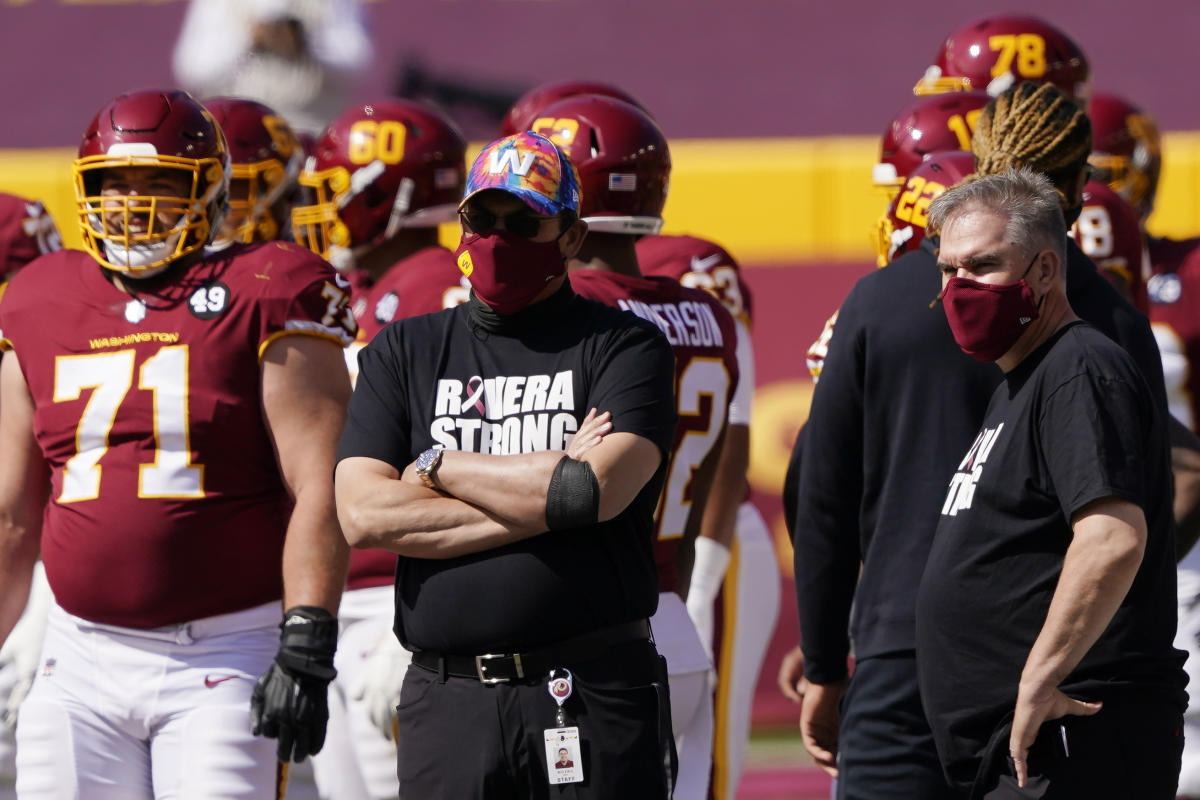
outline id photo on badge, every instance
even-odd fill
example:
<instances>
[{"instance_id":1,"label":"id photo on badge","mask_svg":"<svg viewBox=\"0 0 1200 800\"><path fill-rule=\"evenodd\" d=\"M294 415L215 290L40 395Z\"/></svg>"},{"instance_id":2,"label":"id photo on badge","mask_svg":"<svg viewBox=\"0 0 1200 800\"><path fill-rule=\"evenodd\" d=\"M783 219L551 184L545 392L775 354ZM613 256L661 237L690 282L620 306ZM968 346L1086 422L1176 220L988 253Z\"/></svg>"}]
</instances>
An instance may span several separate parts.
<instances>
[{"instance_id":1,"label":"id photo on badge","mask_svg":"<svg viewBox=\"0 0 1200 800\"><path fill-rule=\"evenodd\" d=\"M545 741L549 784L558 784L578 782L583 781L583 772L580 745L577 729L569 728L546 730Z\"/></svg>"}]
</instances>

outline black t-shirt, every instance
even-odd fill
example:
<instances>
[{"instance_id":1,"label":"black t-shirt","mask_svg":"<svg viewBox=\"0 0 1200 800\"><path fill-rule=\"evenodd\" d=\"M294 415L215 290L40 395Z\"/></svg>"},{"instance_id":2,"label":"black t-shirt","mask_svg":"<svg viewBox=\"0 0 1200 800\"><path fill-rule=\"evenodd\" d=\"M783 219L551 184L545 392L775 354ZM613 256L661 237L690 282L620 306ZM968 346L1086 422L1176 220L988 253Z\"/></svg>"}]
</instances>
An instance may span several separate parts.
<instances>
[{"instance_id":1,"label":"black t-shirt","mask_svg":"<svg viewBox=\"0 0 1200 800\"><path fill-rule=\"evenodd\" d=\"M652 551L652 520L675 427L672 350L657 327L628 313L574 295L568 285L552 297L514 316L499 318L476 300L438 313L406 319L385 327L359 354L360 371L339 449L339 459L365 455L404 469L422 451L437 444L466 451L511 454L561 449L591 407L611 412L614 432L629 432L650 439L665 453L661 467L628 507L614 519L580 529L555 531L472 555L443 560L399 557L396 578L396 634L410 648L468 655L533 647L608 625L649 617L656 609L658 591Z\"/></svg>"},{"instance_id":2,"label":"black t-shirt","mask_svg":"<svg viewBox=\"0 0 1200 800\"><path fill-rule=\"evenodd\" d=\"M851 636L859 659L914 650L916 593L947 485L957 463L974 438L993 390L1002 379L1000 369L965 356L954 340L941 307L929 303L942 288L933 239L925 239L920 247L859 280L841 307L807 423L802 458L797 461L793 534L795 574L807 678L825 684L845 676ZM1143 374L1165 415L1166 399L1160 356L1148 320L1121 297L1073 241L1068 240L1067 298L1077 314L1127 350Z\"/></svg>"},{"instance_id":3,"label":"black t-shirt","mask_svg":"<svg viewBox=\"0 0 1200 800\"><path fill-rule=\"evenodd\" d=\"M1043 625L1072 537L1070 517L1091 501L1116 497L1143 508L1149 533L1144 558L1131 588L1110 624L1060 687L1067 693L1086 700L1151 693L1184 704L1183 654L1172 647L1176 624L1169 455L1164 416L1130 356L1089 324L1078 322L1065 327L1011 371L993 395L979 433L959 463L946 495L917 600L917 655L921 693L942 762L953 783L965 788L974 780L980 754L993 731L1012 713L1023 665Z\"/></svg>"}]
</instances>

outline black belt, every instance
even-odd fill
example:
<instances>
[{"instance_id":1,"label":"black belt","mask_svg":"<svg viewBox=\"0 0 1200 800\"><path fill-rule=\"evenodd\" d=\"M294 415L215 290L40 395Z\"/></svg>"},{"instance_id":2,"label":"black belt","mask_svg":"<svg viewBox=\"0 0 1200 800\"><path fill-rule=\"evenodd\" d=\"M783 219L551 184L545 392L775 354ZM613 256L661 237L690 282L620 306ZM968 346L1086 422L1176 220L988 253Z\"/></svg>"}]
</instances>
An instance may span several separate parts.
<instances>
[{"instance_id":1,"label":"black belt","mask_svg":"<svg viewBox=\"0 0 1200 800\"><path fill-rule=\"evenodd\" d=\"M589 632L525 652L509 653L493 653L469 656L421 651L413 652L412 663L425 669L454 677L474 678L485 684L494 684L529 678L541 678L554 669L592 660L606 653L611 647L627 642L650 639L649 621L642 619Z\"/></svg>"}]
</instances>

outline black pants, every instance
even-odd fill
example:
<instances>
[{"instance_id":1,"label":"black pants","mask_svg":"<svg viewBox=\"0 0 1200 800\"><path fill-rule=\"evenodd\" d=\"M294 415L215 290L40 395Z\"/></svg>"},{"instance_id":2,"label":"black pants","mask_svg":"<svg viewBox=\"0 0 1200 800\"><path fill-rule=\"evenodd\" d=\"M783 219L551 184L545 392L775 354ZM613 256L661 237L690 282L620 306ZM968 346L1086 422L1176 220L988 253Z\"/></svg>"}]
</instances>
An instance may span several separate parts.
<instances>
[{"instance_id":1,"label":"black pants","mask_svg":"<svg viewBox=\"0 0 1200 800\"><path fill-rule=\"evenodd\" d=\"M956 796L945 781L930 728L926 721L918 691L915 654L910 652L858 660L842 703L838 756L839 775L836 795L839 800L877 800L881 798L911 798L915 800L947 800Z\"/></svg>"},{"instance_id":2,"label":"black pants","mask_svg":"<svg viewBox=\"0 0 1200 800\"><path fill-rule=\"evenodd\" d=\"M1100 712L1092 716L1068 716L1043 724L1027 758L1031 778L1024 789L1018 788L1008 751L1011 723L1003 725L992 735L972 797L987 800L1150 800L1174 800L1183 749L1182 711L1172 704L1158 701L1138 702L1107 700Z\"/></svg>"},{"instance_id":3,"label":"black pants","mask_svg":"<svg viewBox=\"0 0 1200 800\"><path fill-rule=\"evenodd\" d=\"M400 797L504 800L561 798L631 800L635 798L670 798L676 766L665 665L650 642L635 642L615 647L603 657L583 664L562 664L574 674L574 692L564 705L567 725L579 727L584 782L549 786L543 730L555 727L556 703L548 693L546 677L487 686L475 679L448 677L413 665L406 674L398 708Z\"/></svg>"}]
</instances>

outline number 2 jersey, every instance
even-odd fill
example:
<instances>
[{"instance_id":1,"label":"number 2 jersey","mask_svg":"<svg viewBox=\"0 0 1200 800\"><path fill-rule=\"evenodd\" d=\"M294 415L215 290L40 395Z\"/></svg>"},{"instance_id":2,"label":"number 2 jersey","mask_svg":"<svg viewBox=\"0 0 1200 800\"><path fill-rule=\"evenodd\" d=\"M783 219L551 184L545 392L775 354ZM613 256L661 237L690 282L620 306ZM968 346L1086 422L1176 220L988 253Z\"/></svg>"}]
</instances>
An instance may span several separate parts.
<instances>
[{"instance_id":1,"label":"number 2 jersey","mask_svg":"<svg viewBox=\"0 0 1200 800\"><path fill-rule=\"evenodd\" d=\"M727 421L729 404L739 381L734 320L724 307L707 292L687 288L666 277L638 277L587 269L570 273L571 286L577 294L625 310L656 324L670 343L675 356L675 387L678 421L672 445L666 481L655 516L655 558L661 592L679 591L675 561L693 506L693 478L707 457L717 455L714 450Z\"/></svg>"},{"instance_id":2,"label":"number 2 jersey","mask_svg":"<svg viewBox=\"0 0 1200 800\"><path fill-rule=\"evenodd\" d=\"M292 334L321 336L345 347L356 327L348 307L348 285L321 258L288 242L233 246L147 282L125 281L142 293L130 295L113 285L92 257L82 251L61 251L39 259L15 276L0 302L0 347L14 350L34 401L34 437L50 470L51 488L42 531L42 558L58 603L70 613L100 623L137 628L159 627L256 606L282 597L281 552L292 503L281 477L261 401L260 359L274 340Z\"/></svg>"}]
</instances>

